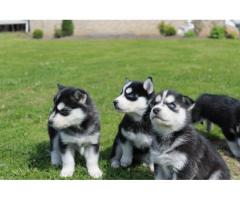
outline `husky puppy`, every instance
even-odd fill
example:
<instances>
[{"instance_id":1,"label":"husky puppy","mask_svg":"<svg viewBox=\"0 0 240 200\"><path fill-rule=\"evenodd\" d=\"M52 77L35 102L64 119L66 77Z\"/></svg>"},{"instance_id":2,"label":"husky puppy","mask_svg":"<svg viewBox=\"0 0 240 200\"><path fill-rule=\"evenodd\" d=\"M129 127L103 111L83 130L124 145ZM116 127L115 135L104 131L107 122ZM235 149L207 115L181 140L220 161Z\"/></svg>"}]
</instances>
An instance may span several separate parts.
<instances>
[{"instance_id":1,"label":"husky puppy","mask_svg":"<svg viewBox=\"0 0 240 200\"><path fill-rule=\"evenodd\" d=\"M50 140L51 160L52 165L62 165L60 176L65 177L69 177L73 175L75 167L74 155L77 150L84 155L89 175L95 178L99 178L103 175L98 165L99 153L99 148L100 126L98 114L94 105L88 93L81 89L70 87L65 87L58 84L58 91L54 99L54 106L48 120L48 127Z\"/></svg>"},{"instance_id":2,"label":"husky puppy","mask_svg":"<svg viewBox=\"0 0 240 200\"><path fill-rule=\"evenodd\" d=\"M151 104L150 118L152 125L153 142L151 148L151 158L154 164L155 179L229 179L230 177L228 169L226 165L220 156L204 137L197 133L191 124L191 115L190 111L194 105L188 98L174 91L168 90L164 90L156 95Z\"/></svg>"},{"instance_id":3,"label":"husky puppy","mask_svg":"<svg viewBox=\"0 0 240 200\"><path fill-rule=\"evenodd\" d=\"M127 81L123 87L121 94L113 102L114 106L117 111L125 113L124 117L121 122L118 129L118 134L116 135L112 149L111 158L111 166L114 168L122 167L126 167L130 166L133 162L133 160L137 162L141 162L150 166L150 169L153 170L153 164L150 163L149 156L149 148L152 142L151 137L149 133L150 127L150 123L148 115L149 102L150 102L154 94L153 84L151 76L143 82L135 81Z\"/></svg>"},{"instance_id":4,"label":"husky puppy","mask_svg":"<svg viewBox=\"0 0 240 200\"><path fill-rule=\"evenodd\" d=\"M195 107L192 111L192 117L193 123L197 122L203 119L207 120L217 125L221 128L224 135L227 141L228 146L235 157L240 158L240 101L231 97L223 95L203 94L198 97L196 101Z\"/></svg>"}]
</instances>

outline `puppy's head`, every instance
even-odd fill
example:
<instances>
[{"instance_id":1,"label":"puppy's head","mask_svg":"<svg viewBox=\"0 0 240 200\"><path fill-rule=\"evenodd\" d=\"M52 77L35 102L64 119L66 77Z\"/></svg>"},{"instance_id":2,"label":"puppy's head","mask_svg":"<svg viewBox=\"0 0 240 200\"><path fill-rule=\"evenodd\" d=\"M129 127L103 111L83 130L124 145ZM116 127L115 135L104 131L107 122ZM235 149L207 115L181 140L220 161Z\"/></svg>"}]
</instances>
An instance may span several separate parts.
<instances>
[{"instance_id":1,"label":"puppy's head","mask_svg":"<svg viewBox=\"0 0 240 200\"><path fill-rule=\"evenodd\" d=\"M51 126L56 129L63 129L71 127L75 127L80 125L83 122L87 115L87 108L90 103L90 99L88 95L84 90L71 87L65 87L61 85L58 85L58 91L53 100L54 104L54 106L52 112L49 117L48 122L49 126Z\"/></svg>"},{"instance_id":2,"label":"puppy's head","mask_svg":"<svg viewBox=\"0 0 240 200\"><path fill-rule=\"evenodd\" d=\"M113 102L115 109L118 111L126 113L132 113L142 115L146 110L149 104L149 102L154 92L152 79L153 78L149 77L144 82L132 81L127 80L121 91L120 96L117 97Z\"/></svg>"},{"instance_id":3,"label":"puppy's head","mask_svg":"<svg viewBox=\"0 0 240 200\"><path fill-rule=\"evenodd\" d=\"M190 122L190 111L194 105L194 103L192 99L186 96L180 94L174 91L169 90L165 90L161 92L155 95L155 96L151 103L151 107L150 118L154 129L159 130L159 131L164 130L169 133L174 132L180 130L184 127Z\"/></svg>"}]
</instances>

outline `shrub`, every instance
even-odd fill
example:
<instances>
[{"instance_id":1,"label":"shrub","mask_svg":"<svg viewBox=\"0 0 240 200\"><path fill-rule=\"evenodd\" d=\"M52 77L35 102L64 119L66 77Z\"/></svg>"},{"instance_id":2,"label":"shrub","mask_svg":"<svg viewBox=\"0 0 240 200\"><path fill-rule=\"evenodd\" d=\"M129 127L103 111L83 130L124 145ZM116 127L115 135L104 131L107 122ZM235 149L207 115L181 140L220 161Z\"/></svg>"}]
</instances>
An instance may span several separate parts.
<instances>
[{"instance_id":1,"label":"shrub","mask_svg":"<svg viewBox=\"0 0 240 200\"><path fill-rule=\"evenodd\" d=\"M239 36L240 35L236 32L228 32L230 33L226 33L225 37L226 35L226 38L231 39L237 39Z\"/></svg>"},{"instance_id":2,"label":"shrub","mask_svg":"<svg viewBox=\"0 0 240 200\"><path fill-rule=\"evenodd\" d=\"M165 31L164 26L165 28L165 23L163 22L161 22L158 28L159 28L159 32L164 35Z\"/></svg>"},{"instance_id":3,"label":"shrub","mask_svg":"<svg viewBox=\"0 0 240 200\"><path fill-rule=\"evenodd\" d=\"M225 28L222 26L214 26L211 31L210 36L210 38L219 39L225 38Z\"/></svg>"},{"instance_id":4,"label":"shrub","mask_svg":"<svg viewBox=\"0 0 240 200\"><path fill-rule=\"evenodd\" d=\"M171 36L176 35L176 31L175 27L170 24L166 24L163 22L161 22L158 28L159 28L159 31L162 35L167 36Z\"/></svg>"},{"instance_id":5,"label":"shrub","mask_svg":"<svg viewBox=\"0 0 240 200\"><path fill-rule=\"evenodd\" d=\"M62 27L61 25L62 29L62 35L65 36L69 36L73 35L74 30L74 26L72 20L63 20L62 23Z\"/></svg>"},{"instance_id":6,"label":"shrub","mask_svg":"<svg viewBox=\"0 0 240 200\"><path fill-rule=\"evenodd\" d=\"M32 37L35 39L39 39L43 38L43 31L39 29L37 29L33 31L33 33Z\"/></svg>"},{"instance_id":7,"label":"shrub","mask_svg":"<svg viewBox=\"0 0 240 200\"><path fill-rule=\"evenodd\" d=\"M239 31L236 27L226 26L225 27L225 37L229 39L237 39L239 36Z\"/></svg>"},{"instance_id":8,"label":"shrub","mask_svg":"<svg viewBox=\"0 0 240 200\"><path fill-rule=\"evenodd\" d=\"M184 37L195 37L196 35L196 33L192 30L190 30L184 33Z\"/></svg>"},{"instance_id":9,"label":"shrub","mask_svg":"<svg viewBox=\"0 0 240 200\"><path fill-rule=\"evenodd\" d=\"M56 38L61 38L63 36L62 31L61 29L55 29L54 36Z\"/></svg>"}]
</instances>

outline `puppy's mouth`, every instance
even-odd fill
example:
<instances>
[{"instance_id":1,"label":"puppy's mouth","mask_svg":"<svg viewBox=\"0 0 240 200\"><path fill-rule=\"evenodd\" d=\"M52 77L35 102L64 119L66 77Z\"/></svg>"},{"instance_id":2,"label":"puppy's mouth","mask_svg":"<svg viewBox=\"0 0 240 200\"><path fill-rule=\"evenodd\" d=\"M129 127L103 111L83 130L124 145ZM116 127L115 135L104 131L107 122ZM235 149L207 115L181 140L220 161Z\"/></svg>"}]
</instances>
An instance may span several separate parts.
<instances>
[{"instance_id":1,"label":"puppy's mouth","mask_svg":"<svg viewBox=\"0 0 240 200\"><path fill-rule=\"evenodd\" d=\"M151 117L152 120L155 119L165 122L169 121L164 119L160 116L155 115Z\"/></svg>"},{"instance_id":2,"label":"puppy's mouth","mask_svg":"<svg viewBox=\"0 0 240 200\"><path fill-rule=\"evenodd\" d=\"M115 110L121 112L123 112L123 110L117 106L114 106Z\"/></svg>"},{"instance_id":3,"label":"puppy's mouth","mask_svg":"<svg viewBox=\"0 0 240 200\"><path fill-rule=\"evenodd\" d=\"M118 105L114 105L115 110L119 112L125 112L125 110L120 108Z\"/></svg>"}]
</instances>

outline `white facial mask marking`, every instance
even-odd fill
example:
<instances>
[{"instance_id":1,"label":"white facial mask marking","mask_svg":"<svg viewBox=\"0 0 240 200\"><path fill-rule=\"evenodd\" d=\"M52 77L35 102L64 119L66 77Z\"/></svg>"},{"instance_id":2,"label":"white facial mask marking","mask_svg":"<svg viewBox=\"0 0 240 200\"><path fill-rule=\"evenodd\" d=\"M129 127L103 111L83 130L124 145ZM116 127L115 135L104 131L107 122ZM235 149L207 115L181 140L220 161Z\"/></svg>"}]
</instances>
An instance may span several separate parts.
<instances>
[{"instance_id":1,"label":"white facial mask marking","mask_svg":"<svg viewBox=\"0 0 240 200\"><path fill-rule=\"evenodd\" d=\"M131 82L127 82L127 84L125 84L123 88L123 92L122 95L123 95L126 89L132 82L130 81Z\"/></svg>"},{"instance_id":2,"label":"white facial mask marking","mask_svg":"<svg viewBox=\"0 0 240 200\"><path fill-rule=\"evenodd\" d=\"M175 97L172 95L168 95L170 96L166 97L165 101L168 103L171 103L175 101Z\"/></svg>"},{"instance_id":3,"label":"white facial mask marking","mask_svg":"<svg viewBox=\"0 0 240 200\"><path fill-rule=\"evenodd\" d=\"M159 95L157 95L156 99L155 97L155 102L160 103L161 101L161 96Z\"/></svg>"},{"instance_id":4,"label":"white facial mask marking","mask_svg":"<svg viewBox=\"0 0 240 200\"><path fill-rule=\"evenodd\" d=\"M162 103L163 103L167 95L168 91L169 90L165 90L163 93L162 98Z\"/></svg>"},{"instance_id":5,"label":"white facial mask marking","mask_svg":"<svg viewBox=\"0 0 240 200\"><path fill-rule=\"evenodd\" d=\"M62 102L60 102L57 106L58 111L59 110L62 110L65 106L66 105Z\"/></svg>"},{"instance_id":6,"label":"white facial mask marking","mask_svg":"<svg viewBox=\"0 0 240 200\"><path fill-rule=\"evenodd\" d=\"M128 94L132 92L132 88L128 88L127 90L126 88L126 93Z\"/></svg>"},{"instance_id":7,"label":"white facial mask marking","mask_svg":"<svg viewBox=\"0 0 240 200\"><path fill-rule=\"evenodd\" d=\"M52 116L53 126L54 127L58 129L66 128L72 126L76 126L81 124L85 117L85 113L79 108L75 109L73 109L70 113L70 114L66 116L62 116L62 115L58 113L53 117Z\"/></svg>"}]
</instances>

